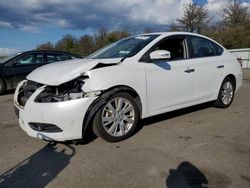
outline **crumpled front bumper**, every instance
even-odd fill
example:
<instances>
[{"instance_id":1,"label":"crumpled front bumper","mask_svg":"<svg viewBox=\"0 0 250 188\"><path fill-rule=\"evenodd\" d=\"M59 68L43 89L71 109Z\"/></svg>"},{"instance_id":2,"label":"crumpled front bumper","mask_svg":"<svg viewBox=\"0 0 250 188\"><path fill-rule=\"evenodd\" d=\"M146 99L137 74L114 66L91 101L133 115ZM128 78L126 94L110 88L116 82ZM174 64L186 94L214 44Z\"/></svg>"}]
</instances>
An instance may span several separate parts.
<instances>
[{"instance_id":1,"label":"crumpled front bumper","mask_svg":"<svg viewBox=\"0 0 250 188\"><path fill-rule=\"evenodd\" d=\"M28 135L32 137L46 140L57 141L62 141L80 139L82 138L82 129L84 117L89 106L97 97L90 97L60 102L48 103L39 103L35 102L35 99L39 93L40 93L44 90L44 86L37 89L30 97L26 102L25 106L21 106L18 102L18 97L20 88L25 82L20 82L17 87L14 96L14 105L19 118L19 123L21 127ZM50 124L55 125L61 129L61 132L54 132L38 131L31 128L30 123L35 123Z\"/></svg>"}]
</instances>

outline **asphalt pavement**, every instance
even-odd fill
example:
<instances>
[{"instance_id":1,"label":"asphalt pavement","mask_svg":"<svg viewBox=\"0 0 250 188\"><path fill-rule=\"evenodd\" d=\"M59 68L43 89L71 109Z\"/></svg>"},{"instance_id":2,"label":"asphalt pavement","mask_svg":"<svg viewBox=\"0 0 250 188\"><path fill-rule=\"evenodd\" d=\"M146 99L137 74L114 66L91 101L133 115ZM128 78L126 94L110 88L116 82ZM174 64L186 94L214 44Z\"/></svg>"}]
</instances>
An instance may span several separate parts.
<instances>
[{"instance_id":1,"label":"asphalt pavement","mask_svg":"<svg viewBox=\"0 0 250 188\"><path fill-rule=\"evenodd\" d=\"M50 143L29 137L20 128L13 109L13 91L0 97L0 187L67 187L71 188L78 187L86 187L131 188L135 187L150 188L166 187L170 188L203 187L226 188L224 187L241 188L250 187L250 79L250 71L245 71L247 75L243 85L236 95L232 105L226 109L213 108L210 103L197 106L153 117L142 121L143 128L135 135L129 139L118 143L108 143L98 138L91 138L88 143L82 144L60 143Z\"/></svg>"}]
</instances>

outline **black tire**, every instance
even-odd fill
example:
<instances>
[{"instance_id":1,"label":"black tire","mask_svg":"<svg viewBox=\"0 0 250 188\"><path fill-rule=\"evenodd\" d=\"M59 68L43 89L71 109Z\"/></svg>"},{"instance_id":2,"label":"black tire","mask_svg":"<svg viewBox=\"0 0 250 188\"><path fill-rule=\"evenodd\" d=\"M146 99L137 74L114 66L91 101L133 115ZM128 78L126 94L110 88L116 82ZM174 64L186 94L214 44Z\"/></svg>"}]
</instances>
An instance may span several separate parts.
<instances>
[{"instance_id":1,"label":"black tire","mask_svg":"<svg viewBox=\"0 0 250 188\"><path fill-rule=\"evenodd\" d=\"M230 106L233 101L235 92L235 84L231 78L230 77L226 77L223 81L221 85L217 99L214 104L214 106L221 108L226 108ZM231 100L227 103L223 101L223 96L226 94L222 94L225 92L224 86L226 83L230 83L230 84L232 87L232 96Z\"/></svg>"},{"instance_id":2,"label":"black tire","mask_svg":"<svg viewBox=\"0 0 250 188\"><path fill-rule=\"evenodd\" d=\"M4 81L0 78L0 95L4 93L6 89Z\"/></svg>"},{"instance_id":3,"label":"black tire","mask_svg":"<svg viewBox=\"0 0 250 188\"><path fill-rule=\"evenodd\" d=\"M98 110L93 119L93 131L96 135L96 136L100 137L106 141L109 142L118 142L128 138L134 134L136 130L140 116L139 109L133 97L127 93L123 92L121 92L119 93L113 94L112 96L107 99L107 103L106 103ZM127 122L129 124L130 128L128 130L122 129L128 132L126 133L123 134L125 135L118 136L110 135L112 134L108 133L107 126L106 129L105 130L103 123L102 124L102 119L103 113L107 112L108 111L103 111L106 109L109 102L111 103L113 103L111 102L120 98L125 99L125 101L127 101L132 105L134 117L133 119L133 123L130 124ZM115 127L119 127L114 130L114 132L119 131L117 130L121 131L120 126L120 124L119 124ZM116 123L114 122L113 121L110 125L109 129L111 129L110 127ZM117 123L119 120L117 119L116 119ZM121 120L124 123L125 120ZM121 117L125 117L123 116L121 115ZM117 111L116 111L117 113L119 112ZM109 113L112 114L112 112Z\"/></svg>"}]
</instances>

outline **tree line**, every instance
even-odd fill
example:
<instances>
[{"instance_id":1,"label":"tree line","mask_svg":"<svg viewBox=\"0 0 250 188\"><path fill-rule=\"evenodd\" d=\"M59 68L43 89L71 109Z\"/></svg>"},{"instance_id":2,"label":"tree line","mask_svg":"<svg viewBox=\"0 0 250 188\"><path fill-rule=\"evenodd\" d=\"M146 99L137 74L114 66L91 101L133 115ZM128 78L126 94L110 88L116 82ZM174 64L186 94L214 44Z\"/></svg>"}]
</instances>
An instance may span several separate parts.
<instances>
[{"instance_id":1,"label":"tree line","mask_svg":"<svg viewBox=\"0 0 250 188\"><path fill-rule=\"evenodd\" d=\"M170 24L167 31L184 31L200 33L210 37L222 44L228 49L237 48L250 48L250 11L248 7L243 5L240 0L227 0L227 2L222 6L219 14L221 14L221 20L213 20L216 18L209 16L209 12L206 6L193 3L188 4L183 8L184 13L183 17L179 18ZM69 34L63 36L59 41L54 44L50 42L38 45L36 49L47 49L60 50L69 52L83 56L86 56L99 49L122 38L127 37L133 34L125 30L111 31L106 30L108 29L101 29L93 35L84 35L78 38L75 37ZM145 28L144 33L150 32L150 29Z\"/></svg>"},{"instance_id":2,"label":"tree line","mask_svg":"<svg viewBox=\"0 0 250 188\"><path fill-rule=\"evenodd\" d=\"M96 34L92 35L84 35L78 38L73 36L69 34L63 36L59 41L54 44L50 42L38 45L37 48L39 50L60 50L80 55L84 57L103 47L120 39L127 37L131 35L129 32L121 30L122 31L109 31L105 29L100 29Z\"/></svg>"}]
</instances>

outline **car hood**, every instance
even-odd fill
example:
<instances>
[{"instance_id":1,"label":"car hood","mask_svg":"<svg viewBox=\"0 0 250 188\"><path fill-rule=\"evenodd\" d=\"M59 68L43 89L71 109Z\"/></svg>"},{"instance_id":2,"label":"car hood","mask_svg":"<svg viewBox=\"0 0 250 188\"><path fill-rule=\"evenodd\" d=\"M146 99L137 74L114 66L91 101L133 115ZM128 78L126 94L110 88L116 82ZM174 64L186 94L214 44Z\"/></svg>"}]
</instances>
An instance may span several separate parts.
<instances>
[{"instance_id":1,"label":"car hood","mask_svg":"<svg viewBox=\"0 0 250 188\"><path fill-rule=\"evenodd\" d=\"M29 74L26 78L29 80L48 85L55 86L59 85L66 82L70 81L80 76L90 70L96 67L100 64L106 66L111 66L116 64L120 64L121 58L116 58L114 59L77 59L65 61L58 62L46 65L39 68L38 68ZM104 66L99 66L102 67Z\"/></svg>"}]
</instances>

